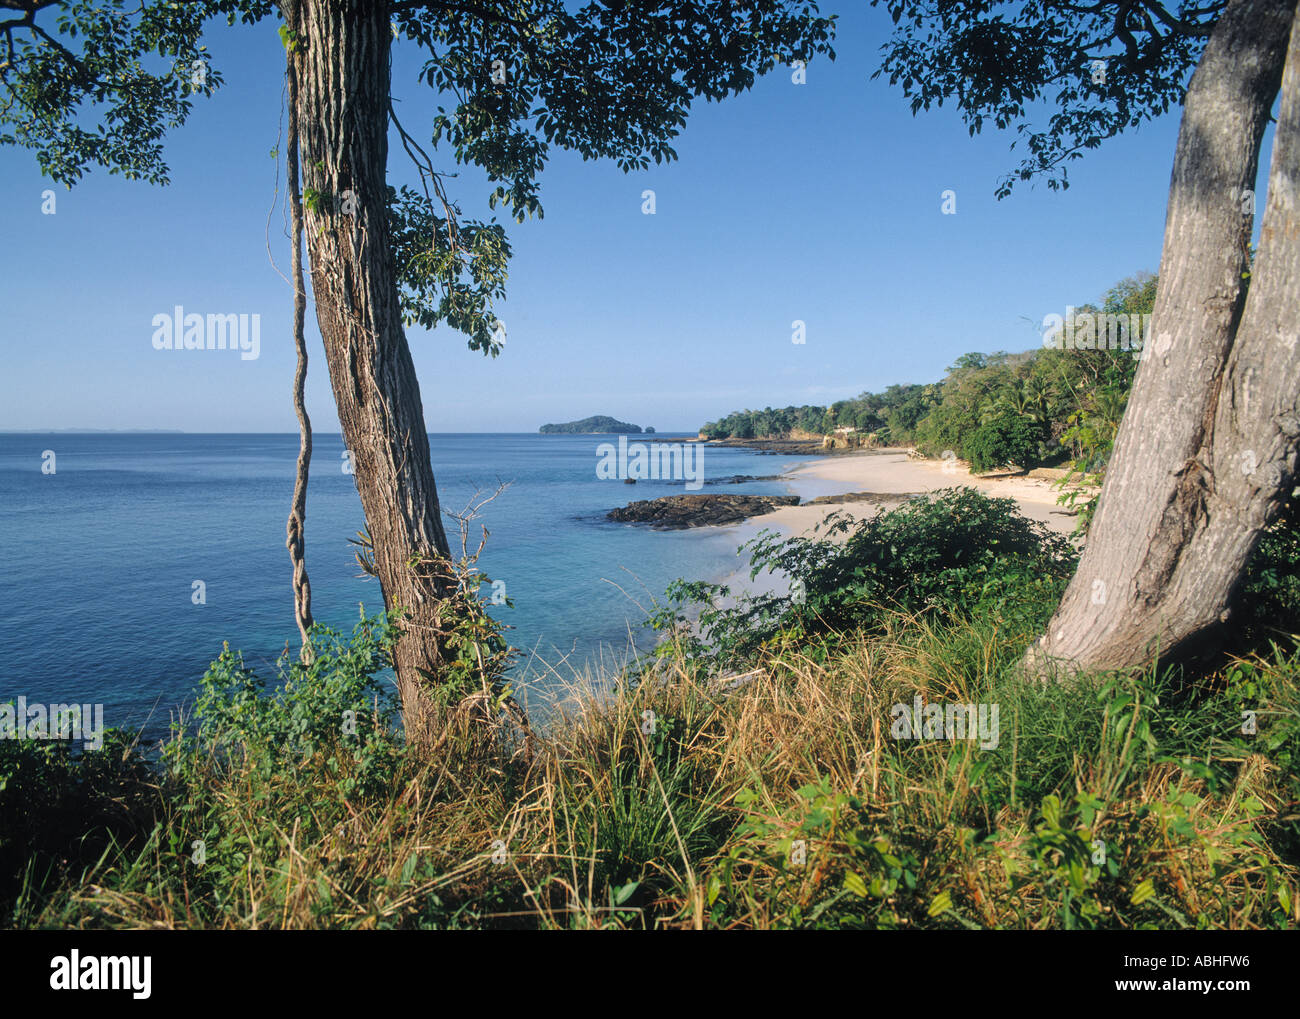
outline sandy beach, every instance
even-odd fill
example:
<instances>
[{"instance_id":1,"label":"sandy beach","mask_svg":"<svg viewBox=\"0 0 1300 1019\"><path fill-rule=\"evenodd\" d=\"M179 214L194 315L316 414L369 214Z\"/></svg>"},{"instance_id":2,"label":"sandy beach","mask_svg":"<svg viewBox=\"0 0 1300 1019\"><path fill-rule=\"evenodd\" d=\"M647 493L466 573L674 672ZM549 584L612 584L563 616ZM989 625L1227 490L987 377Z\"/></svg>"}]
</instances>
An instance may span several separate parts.
<instances>
[{"instance_id":1,"label":"sandy beach","mask_svg":"<svg viewBox=\"0 0 1300 1019\"><path fill-rule=\"evenodd\" d=\"M994 474L978 476L970 474L964 463L913 459L902 449L882 449L834 456L799 465L785 476L792 492L803 500L854 493L903 494L930 492L960 485L976 488L990 496L1014 498L1021 513L1067 536L1075 530L1075 516L1056 502L1059 492L1049 480L1018 475ZM837 510L861 518L873 515L883 507L881 503L866 499L858 501L784 507L734 527L738 546L767 528L789 536L813 536L816 527ZM723 581L734 590L754 593L779 587L781 582L765 574L751 581L744 566Z\"/></svg>"},{"instance_id":2,"label":"sandy beach","mask_svg":"<svg viewBox=\"0 0 1300 1019\"><path fill-rule=\"evenodd\" d=\"M905 451L892 449L837 456L800 465L787 475L793 491L803 499L859 492L888 494L923 493L960 485L976 488L990 496L1009 497L1016 501L1021 513L1064 535L1073 532L1076 518L1057 503L1059 492L1050 481L1018 475L995 474L972 476L961 461L943 462L910 458ZM805 534L834 510L843 510L855 516L871 515L880 507L878 503L866 501L840 504L809 505L783 508L758 520L767 527L775 527L792 534Z\"/></svg>"}]
</instances>

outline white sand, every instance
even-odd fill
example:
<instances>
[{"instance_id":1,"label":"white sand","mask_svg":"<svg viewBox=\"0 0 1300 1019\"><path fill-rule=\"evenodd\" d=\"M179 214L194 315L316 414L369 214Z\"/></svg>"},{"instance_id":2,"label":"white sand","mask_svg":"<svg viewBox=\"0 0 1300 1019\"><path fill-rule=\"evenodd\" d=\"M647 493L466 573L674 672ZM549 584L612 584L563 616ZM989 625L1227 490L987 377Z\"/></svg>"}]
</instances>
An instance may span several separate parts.
<instances>
[{"instance_id":1,"label":"white sand","mask_svg":"<svg viewBox=\"0 0 1300 1019\"><path fill-rule=\"evenodd\" d=\"M787 475L793 490L803 498L856 492L887 493L915 493L928 492L961 485L975 488L988 495L1014 498L1021 513L1065 535L1074 531L1075 517L1056 503L1059 492L1048 480L1003 474L971 475L963 461L943 462L911 459L904 451L884 450L837 456L800 465ZM879 506L871 501L840 504L786 507L758 519L767 526L779 527L790 534L805 534L833 510L844 510L855 516L871 515Z\"/></svg>"},{"instance_id":2,"label":"white sand","mask_svg":"<svg viewBox=\"0 0 1300 1019\"><path fill-rule=\"evenodd\" d=\"M891 449L839 455L802 464L786 475L793 492L803 499L859 492L894 494L929 492L956 486L974 487L988 495L1014 498L1021 513L1062 534L1072 534L1076 517L1056 502L1059 492L1048 480L995 474L972 476L962 461L943 462L911 459L904 450ZM789 536L816 536L815 528L833 512L840 511L857 518L871 517L883 507L879 502L865 501L785 507L735 526L737 545L767 528ZM735 591L775 590L785 585L780 579L763 574L751 583L746 566L723 581ZM886 509L900 504L891 501Z\"/></svg>"}]
</instances>

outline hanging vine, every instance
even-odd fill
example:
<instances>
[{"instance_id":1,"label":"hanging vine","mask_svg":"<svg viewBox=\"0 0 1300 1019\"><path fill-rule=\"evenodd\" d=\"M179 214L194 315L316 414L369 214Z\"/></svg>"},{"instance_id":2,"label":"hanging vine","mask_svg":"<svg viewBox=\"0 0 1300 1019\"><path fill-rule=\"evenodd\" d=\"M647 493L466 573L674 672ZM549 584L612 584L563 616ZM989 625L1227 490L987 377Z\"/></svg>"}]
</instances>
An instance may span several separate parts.
<instances>
[{"instance_id":1,"label":"hanging vine","mask_svg":"<svg viewBox=\"0 0 1300 1019\"><path fill-rule=\"evenodd\" d=\"M312 430L305 404L305 384L308 362L304 331L306 299L302 260L303 236L303 213L299 174L298 86L296 64L298 3L285 3L284 8L287 24L281 35L285 42L288 92L287 179L292 241L291 271L294 290L294 341L297 359L293 388L294 407L299 426L300 440L293 499L288 519L286 544L292 564L295 618L302 640L301 660L307 664L313 658L309 632L313 622L311 607L311 588L305 564L305 528L306 500L312 445Z\"/></svg>"}]
</instances>

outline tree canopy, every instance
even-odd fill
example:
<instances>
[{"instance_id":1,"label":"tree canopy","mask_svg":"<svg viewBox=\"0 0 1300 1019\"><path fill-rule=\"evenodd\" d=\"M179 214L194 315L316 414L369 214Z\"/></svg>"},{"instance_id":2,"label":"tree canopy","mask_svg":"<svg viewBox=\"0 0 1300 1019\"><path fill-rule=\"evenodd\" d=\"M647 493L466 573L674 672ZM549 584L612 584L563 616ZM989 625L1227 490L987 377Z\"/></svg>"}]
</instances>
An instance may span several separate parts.
<instances>
[{"instance_id":1,"label":"tree canopy","mask_svg":"<svg viewBox=\"0 0 1300 1019\"><path fill-rule=\"evenodd\" d=\"M1009 193L1015 182L1045 175L1049 188L1068 188L1067 163L1112 137L1178 106L1224 2L1171 4L1155 0L1097 0L1091 3L1062 0L871 0L888 10L896 26L875 76L885 75L910 99L913 112L953 102L973 136L990 122L1000 129L1013 128L1027 151L1017 170L1003 178L998 187L999 198Z\"/></svg>"},{"instance_id":2,"label":"tree canopy","mask_svg":"<svg viewBox=\"0 0 1300 1019\"><path fill-rule=\"evenodd\" d=\"M504 296L511 250L503 227L493 220L462 217L461 197L448 193L447 173L455 165L479 167L489 180L488 209L501 208L517 221L543 214L539 178L554 147L575 151L586 159L611 158L626 173L677 158L672 146L697 98L715 102L744 91L779 64L833 54L834 17L822 17L814 0L667 0L649 7L624 0L593 0L575 8L557 0L399 0L389 4L394 42L413 44L427 54L418 78L434 93L432 108L389 106L397 134L419 173L421 188L401 187L390 192L393 244L406 322L429 328L444 323L467 335L470 347L495 356L505 336L491 307ZM44 174L70 187L93 167L162 185L170 181L162 144L168 130L184 124L196 97L211 96L223 83L215 52L202 40L212 21L256 23L278 12L270 0L74 0L64 3L4 0L0 7L5 59L0 65L0 143L32 149ZM348 196L307 194L312 206L341 204ZM281 33L287 47L297 44L288 29ZM415 125L428 112L427 134Z\"/></svg>"}]
</instances>

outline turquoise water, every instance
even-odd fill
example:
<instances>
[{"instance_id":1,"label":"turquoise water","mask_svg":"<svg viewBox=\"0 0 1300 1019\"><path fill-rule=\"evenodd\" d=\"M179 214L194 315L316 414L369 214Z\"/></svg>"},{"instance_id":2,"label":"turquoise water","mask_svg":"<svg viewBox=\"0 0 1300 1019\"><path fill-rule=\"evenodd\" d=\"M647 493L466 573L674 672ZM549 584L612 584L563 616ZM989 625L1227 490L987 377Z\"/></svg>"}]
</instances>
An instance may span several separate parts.
<instances>
[{"instance_id":1,"label":"turquoise water","mask_svg":"<svg viewBox=\"0 0 1300 1019\"><path fill-rule=\"evenodd\" d=\"M8 568L0 576L0 702L24 694L30 702L103 702L107 726L143 725L151 736L165 731L172 711L184 703L225 640L268 676L286 643L297 649L285 533L298 444L297 435L207 434L0 434L0 528L10 548ZM520 434L438 434L429 436L443 509L461 510L478 490L488 495L502 480L511 486L481 511L490 536L479 567L504 583L515 608L494 608L523 654L514 674L535 695L558 683L547 666L567 676L592 660L615 661L628 652L630 639L647 648L655 638L639 626L651 601L675 577L719 579L742 565L735 548L756 526L667 532L607 522L605 512L628 501L684 492L685 482L643 481L634 486L596 478L597 446L609 437ZM349 631L362 603L370 614L383 609L378 583L359 574L348 539L365 525L352 476L343 472L341 436L315 435L306 527L307 557L316 620ZM704 458L705 479L777 474L809 458L709 447ZM782 494L792 490L781 482L707 485L700 491ZM41 472L45 450L55 453L55 474ZM205 584L206 604L192 603L195 580ZM445 520L451 541L457 543L455 521Z\"/></svg>"}]
</instances>

